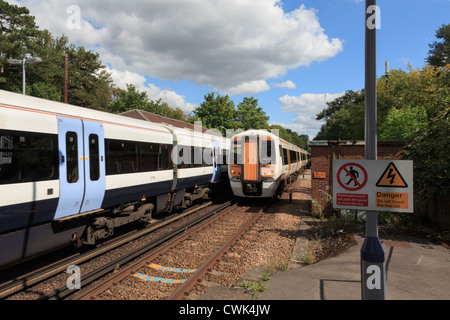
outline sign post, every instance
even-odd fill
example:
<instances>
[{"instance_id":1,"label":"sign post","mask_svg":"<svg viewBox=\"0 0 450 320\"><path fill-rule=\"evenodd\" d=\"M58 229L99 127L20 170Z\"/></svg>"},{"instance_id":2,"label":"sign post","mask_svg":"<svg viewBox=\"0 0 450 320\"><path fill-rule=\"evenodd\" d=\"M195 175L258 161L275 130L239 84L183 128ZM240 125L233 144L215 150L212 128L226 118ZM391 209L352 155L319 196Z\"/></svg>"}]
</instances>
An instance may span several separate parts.
<instances>
[{"instance_id":1,"label":"sign post","mask_svg":"<svg viewBox=\"0 0 450 320\"><path fill-rule=\"evenodd\" d=\"M365 5L365 154L366 160L377 160L377 99L376 76L376 41L377 29L380 25L380 14L376 0L366 0ZM366 235L365 240L361 249L361 274L362 300L384 300L386 295L385 284L385 254L378 236L378 215L377 211L366 211Z\"/></svg>"}]
</instances>

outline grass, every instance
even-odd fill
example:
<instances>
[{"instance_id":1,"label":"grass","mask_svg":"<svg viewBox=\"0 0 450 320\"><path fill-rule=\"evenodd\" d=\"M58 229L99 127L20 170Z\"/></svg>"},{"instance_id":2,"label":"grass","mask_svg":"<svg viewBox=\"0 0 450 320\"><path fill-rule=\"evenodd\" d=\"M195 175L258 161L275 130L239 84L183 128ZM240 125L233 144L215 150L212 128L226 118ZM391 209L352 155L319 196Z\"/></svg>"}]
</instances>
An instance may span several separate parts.
<instances>
[{"instance_id":1,"label":"grass","mask_svg":"<svg viewBox=\"0 0 450 320\"><path fill-rule=\"evenodd\" d=\"M239 286L245 289L247 293L249 293L253 295L253 300L257 299L259 297L260 293L266 291L267 289L267 285L263 283L263 280L260 280L256 281L243 281L243 282L239 284Z\"/></svg>"},{"instance_id":2,"label":"grass","mask_svg":"<svg viewBox=\"0 0 450 320\"><path fill-rule=\"evenodd\" d=\"M269 262L268 271L263 274L262 279L255 281L248 281L246 280L238 284L242 288L246 289L246 292L252 294L254 300L259 298L260 293L266 291L268 285L263 282L270 280L270 277L278 271L287 271L289 263L290 258L286 258L280 262L273 261Z\"/></svg>"}]
</instances>

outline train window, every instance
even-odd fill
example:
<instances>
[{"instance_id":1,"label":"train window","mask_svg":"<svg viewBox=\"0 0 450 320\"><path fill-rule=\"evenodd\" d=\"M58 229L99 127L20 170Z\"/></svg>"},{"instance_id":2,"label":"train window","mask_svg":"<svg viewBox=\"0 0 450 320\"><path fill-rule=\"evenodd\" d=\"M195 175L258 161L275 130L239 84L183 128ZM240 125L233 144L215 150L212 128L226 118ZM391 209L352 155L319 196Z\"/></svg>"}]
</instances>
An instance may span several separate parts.
<instances>
[{"instance_id":1,"label":"train window","mask_svg":"<svg viewBox=\"0 0 450 320\"><path fill-rule=\"evenodd\" d=\"M282 149L283 151L283 165L285 165L289 164L288 154L288 150L284 148Z\"/></svg>"},{"instance_id":2,"label":"train window","mask_svg":"<svg viewBox=\"0 0 450 320\"><path fill-rule=\"evenodd\" d=\"M76 132L70 132L70 131L66 133L66 156L67 160L66 162L67 168L66 172L67 178L68 183L74 183L78 182L79 178L78 155L78 137Z\"/></svg>"},{"instance_id":3,"label":"train window","mask_svg":"<svg viewBox=\"0 0 450 320\"><path fill-rule=\"evenodd\" d=\"M90 180L93 181L98 181L100 177L100 167L99 146L98 135L94 134L90 134L89 137L89 153L90 175Z\"/></svg>"},{"instance_id":4,"label":"train window","mask_svg":"<svg viewBox=\"0 0 450 320\"><path fill-rule=\"evenodd\" d=\"M178 145L177 148L178 151L176 155L177 155L176 163L177 163L179 169L190 168L191 166L191 147Z\"/></svg>"},{"instance_id":5,"label":"train window","mask_svg":"<svg viewBox=\"0 0 450 320\"><path fill-rule=\"evenodd\" d=\"M242 158L242 154L241 141L234 140L236 141L233 142L232 156L233 156L231 164L243 164Z\"/></svg>"},{"instance_id":6,"label":"train window","mask_svg":"<svg viewBox=\"0 0 450 320\"><path fill-rule=\"evenodd\" d=\"M272 140L261 140L260 157L261 164L265 165L275 163L275 146Z\"/></svg>"},{"instance_id":7,"label":"train window","mask_svg":"<svg viewBox=\"0 0 450 320\"><path fill-rule=\"evenodd\" d=\"M202 158L202 148L200 147L191 147L191 167L196 167L194 168L201 167L202 167L203 163Z\"/></svg>"},{"instance_id":8,"label":"train window","mask_svg":"<svg viewBox=\"0 0 450 320\"><path fill-rule=\"evenodd\" d=\"M213 164L213 159L212 148L202 148L202 166L205 167L212 166ZM218 153L218 148L217 151Z\"/></svg>"},{"instance_id":9,"label":"train window","mask_svg":"<svg viewBox=\"0 0 450 320\"><path fill-rule=\"evenodd\" d=\"M290 154L290 157L291 163L295 163L297 162L296 158L296 154L295 151L291 150L289 150Z\"/></svg>"},{"instance_id":10,"label":"train window","mask_svg":"<svg viewBox=\"0 0 450 320\"><path fill-rule=\"evenodd\" d=\"M140 168L145 172L157 171L158 169L159 148L159 144L151 143L142 143L141 146L141 164Z\"/></svg>"},{"instance_id":11,"label":"train window","mask_svg":"<svg viewBox=\"0 0 450 320\"><path fill-rule=\"evenodd\" d=\"M215 168L219 165L222 164L222 162L221 164L222 158L220 156L220 149L216 147L214 147L214 162L213 164Z\"/></svg>"},{"instance_id":12,"label":"train window","mask_svg":"<svg viewBox=\"0 0 450 320\"><path fill-rule=\"evenodd\" d=\"M139 168L138 163L138 143L133 141L118 140L106 139L105 150L106 148L106 164L107 162L106 171L106 175L120 174L124 174L137 172Z\"/></svg>"},{"instance_id":13,"label":"train window","mask_svg":"<svg viewBox=\"0 0 450 320\"><path fill-rule=\"evenodd\" d=\"M173 167L173 163L171 157L172 150L172 146L170 145L160 145L159 160L159 164L158 169L161 170L165 170L172 169Z\"/></svg>"},{"instance_id":14,"label":"train window","mask_svg":"<svg viewBox=\"0 0 450 320\"><path fill-rule=\"evenodd\" d=\"M279 145L279 151L281 159L281 164L284 165L285 165L283 153L283 149L281 145Z\"/></svg>"},{"instance_id":15,"label":"train window","mask_svg":"<svg viewBox=\"0 0 450 320\"><path fill-rule=\"evenodd\" d=\"M222 160L222 164L227 165L228 163L227 158L228 160L228 153L229 155L228 149L223 149Z\"/></svg>"},{"instance_id":16,"label":"train window","mask_svg":"<svg viewBox=\"0 0 450 320\"><path fill-rule=\"evenodd\" d=\"M5 130L0 130L0 184L4 184L30 182L50 180L59 178L58 148L57 139L57 135L46 134Z\"/></svg>"}]
</instances>

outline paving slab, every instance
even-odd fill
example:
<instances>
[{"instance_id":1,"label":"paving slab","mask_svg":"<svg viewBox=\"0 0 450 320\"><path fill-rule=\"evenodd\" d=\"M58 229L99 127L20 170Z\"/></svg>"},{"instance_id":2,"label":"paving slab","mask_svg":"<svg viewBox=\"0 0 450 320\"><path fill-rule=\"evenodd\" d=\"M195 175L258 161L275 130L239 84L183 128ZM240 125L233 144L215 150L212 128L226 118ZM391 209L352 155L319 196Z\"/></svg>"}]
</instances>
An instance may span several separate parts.
<instances>
[{"instance_id":1,"label":"paving slab","mask_svg":"<svg viewBox=\"0 0 450 320\"><path fill-rule=\"evenodd\" d=\"M410 239L396 239L394 244L392 239L381 239L386 259L386 296L387 300L450 300L450 250L440 245L434 244L422 239L408 238ZM292 269L285 272L280 272L274 275L267 281L268 289L260 295L260 300L361 300L360 265L360 251L364 238L360 236L355 236L357 244L341 255L321 261L315 264Z\"/></svg>"}]
</instances>

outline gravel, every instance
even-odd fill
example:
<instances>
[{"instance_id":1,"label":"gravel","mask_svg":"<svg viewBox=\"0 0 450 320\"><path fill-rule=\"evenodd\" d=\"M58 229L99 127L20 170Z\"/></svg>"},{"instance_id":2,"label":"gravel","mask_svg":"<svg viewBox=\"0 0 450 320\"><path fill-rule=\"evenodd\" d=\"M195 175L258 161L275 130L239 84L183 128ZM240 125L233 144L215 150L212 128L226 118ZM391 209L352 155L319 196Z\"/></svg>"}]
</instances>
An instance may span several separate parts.
<instances>
[{"instance_id":1,"label":"gravel","mask_svg":"<svg viewBox=\"0 0 450 320\"><path fill-rule=\"evenodd\" d=\"M230 249L199 284L194 288L193 293L201 295L212 286L219 285L229 287L234 286L244 273L254 267L260 266L274 269L286 267L288 262L291 257L302 218L302 212L310 210L310 202L307 197L310 189L310 180L300 178L289 187L298 192L292 193L292 202L289 201L289 193L284 193L280 199L275 200L267 207L259 220ZM193 269L197 268L230 237L261 207L261 200L255 202L241 201L238 209L206 229L180 244L174 249L151 262L162 266L185 269ZM104 292L97 298L107 300L159 300L167 298L179 285L172 283L164 283L139 279L131 275L114 287ZM95 268L136 247L141 243L159 235L157 231L151 234L90 261L82 266L82 274L86 274ZM63 285L69 276L65 273L62 274L40 284L20 294L10 297L10 299L34 299L43 294L49 293ZM149 276L173 279L186 279L189 275L146 267L135 271Z\"/></svg>"}]
</instances>

